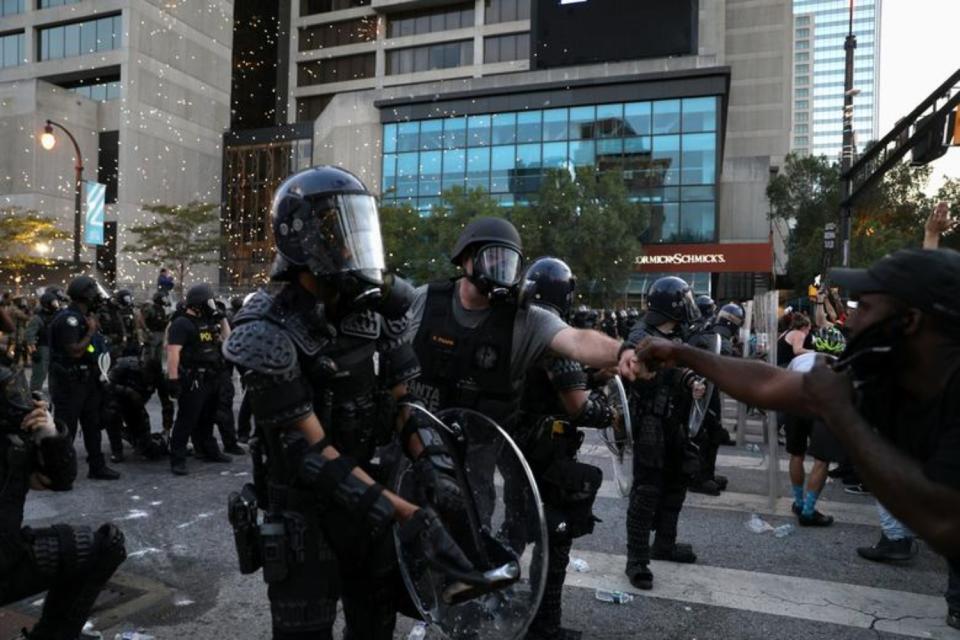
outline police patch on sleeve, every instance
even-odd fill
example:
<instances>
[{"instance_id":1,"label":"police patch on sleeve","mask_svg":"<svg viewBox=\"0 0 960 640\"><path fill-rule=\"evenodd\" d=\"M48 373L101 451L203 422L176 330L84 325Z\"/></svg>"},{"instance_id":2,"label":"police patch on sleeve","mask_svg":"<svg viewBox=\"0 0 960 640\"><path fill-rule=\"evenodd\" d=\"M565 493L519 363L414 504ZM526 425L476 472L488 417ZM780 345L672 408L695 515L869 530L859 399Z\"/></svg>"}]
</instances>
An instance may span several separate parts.
<instances>
[{"instance_id":1,"label":"police patch on sleeve","mask_svg":"<svg viewBox=\"0 0 960 640\"><path fill-rule=\"evenodd\" d=\"M71 315L66 318L66 321L68 325L72 327L75 327L79 326L79 321L76 317Z\"/></svg>"}]
</instances>

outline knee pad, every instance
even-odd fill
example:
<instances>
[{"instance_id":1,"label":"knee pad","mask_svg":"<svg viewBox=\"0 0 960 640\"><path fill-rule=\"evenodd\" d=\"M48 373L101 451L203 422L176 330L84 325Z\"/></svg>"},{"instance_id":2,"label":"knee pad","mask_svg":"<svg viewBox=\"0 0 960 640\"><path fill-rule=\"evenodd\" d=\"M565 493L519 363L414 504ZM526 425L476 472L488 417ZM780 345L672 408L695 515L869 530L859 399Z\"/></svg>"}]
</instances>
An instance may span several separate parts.
<instances>
[{"instance_id":1,"label":"knee pad","mask_svg":"<svg viewBox=\"0 0 960 640\"><path fill-rule=\"evenodd\" d=\"M105 523L96 532L94 536L95 540L96 552L100 560L115 567L120 565L126 559L125 538L121 530L111 523Z\"/></svg>"},{"instance_id":2,"label":"knee pad","mask_svg":"<svg viewBox=\"0 0 960 640\"><path fill-rule=\"evenodd\" d=\"M88 527L73 527L66 525L54 525L47 528L30 530L31 545L35 562L40 573L48 577L52 577L87 570L96 550L94 531Z\"/></svg>"}]
</instances>

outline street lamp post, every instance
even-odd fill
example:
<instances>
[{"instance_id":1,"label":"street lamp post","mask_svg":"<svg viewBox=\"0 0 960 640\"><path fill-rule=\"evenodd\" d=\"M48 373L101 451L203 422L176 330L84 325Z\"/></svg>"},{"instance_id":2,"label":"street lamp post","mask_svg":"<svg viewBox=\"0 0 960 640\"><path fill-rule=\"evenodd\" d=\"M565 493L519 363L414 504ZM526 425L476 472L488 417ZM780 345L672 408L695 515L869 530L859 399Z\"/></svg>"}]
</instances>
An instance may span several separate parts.
<instances>
[{"instance_id":1,"label":"street lamp post","mask_svg":"<svg viewBox=\"0 0 960 640\"><path fill-rule=\"evenodd\" d=\"M62 130L73 144L75 152L75 207L73 261L74 267L80 269L80 260L82 213L82 196L83 170L82 155L76 140L70 131L62 125L51 120L47 120L41 139L41 145L47 150L52 150L56 144L56 138L53 132L54 127Z\"/></svg>"},{"instance_id":2,"label":"street lamp post","mask_svg":"<svg viewBox=\"0 0 960 640\"><path fill-rule=\"evenodd\" d=\"M849 9L849 29L844 43L845 55L845 68L842 151L841 160L841 171L844 176L852 168L855 144L853 126L853 99L856 93L854 89L854 53L857 46L857 40L853 30L854 10L854 0L850 0ZM851 204L843 204L841 210L840 231L842 264L845 267L849 266L850 256L850 248L852 208ZM851 189L850 181L844 177L841 184L843 202L847 202Z\"/></svg>"}]
</instances>

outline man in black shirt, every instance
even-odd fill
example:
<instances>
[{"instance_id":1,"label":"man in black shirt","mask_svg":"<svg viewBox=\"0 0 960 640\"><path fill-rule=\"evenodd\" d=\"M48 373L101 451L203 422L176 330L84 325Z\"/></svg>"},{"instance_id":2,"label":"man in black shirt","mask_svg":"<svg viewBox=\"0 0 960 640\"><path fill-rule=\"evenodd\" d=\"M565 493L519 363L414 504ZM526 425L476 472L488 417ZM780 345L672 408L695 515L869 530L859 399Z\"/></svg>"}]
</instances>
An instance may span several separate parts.
<instances>
[{"instance_id":1,"label":"man in black shirt","mask_svg":"<svg viewBox=\"0 0 960 640\"><path fill-rule=\"evenodd\" d=\"M207 284L197 284L187 291L185 312L171 323L168 331L167 360L168 389L171 397L178 398L178 409L170 443L171 469L175 475L186 475L186 444L192 436L197 455L211 462L230 462L231 458L222 452L213 436L213 426L220 390L221 371L224 365L221 349L222 342L229 336L230 331L225 321L216 312L213 289Z\"/></svg>"},{"instance_id":2,"label":"man in black shirt","mask_svg":"<svg viewBox=\"0 0 960 640\"><path fill-rule=\"evenodd\" d=\"M948 624L960 628L960 587L956 578L960 564L960 253L950 250L907 250L886 256L867 269L842 269L831 272L830 281L860 297L856 313L848 320L851 338L837 368L831 369L821 363L808 373L786 371L755 362L725 358L660 340L651 340L622 356L621 373L631 376L646 375L644 363L668 362L686 365L713 380L722 390L748 404L820 416L850 454L860 474L880 502L950 562L952 575L948 597Z\"/></svg>"},{"instance_id":3,"label":"man in black shirt","mask_svg":"<svg viewBox=\"0 0 960 640\"><path fill-rule=\"evenodd\" d=\"M109 298L102 286L89 276L78 276L72 280L66 292L72 301L68 308L61 310L53 320L50 327L50 341L51 359L49 387L56 418L64 422L73 440L79 424L82 430L89 468L88 478L112 480L118 479L120 474L106 465L101 448L100 424L103 393L97 359L104 351L103 341L95 314L97 309Z\"/></svg>"}]
</instances>

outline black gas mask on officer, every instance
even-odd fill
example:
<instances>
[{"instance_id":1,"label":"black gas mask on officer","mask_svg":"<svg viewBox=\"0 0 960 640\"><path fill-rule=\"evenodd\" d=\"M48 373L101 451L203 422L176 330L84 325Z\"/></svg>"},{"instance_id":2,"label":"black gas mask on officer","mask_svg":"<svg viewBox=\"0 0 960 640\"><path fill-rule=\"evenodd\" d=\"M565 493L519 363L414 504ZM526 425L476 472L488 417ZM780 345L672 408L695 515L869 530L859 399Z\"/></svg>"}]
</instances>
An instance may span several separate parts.
<instances>
[{"instance_id":1,"label":"black gas mask on officer","mask_svg":"<svg viewBox=\"0 0 960 640\"><path fill-rule=\"evenodd\" d=\"M480 217L473 220L465 227L451 253L451 263L463 268L467 279L483 294L487 296L494 302L514 300L521 277L523 259L521 239L515 227L506 219L494 217Z\"/></svg>"},{"instance_id":2,"label":"black gas mask on officer","mask_svg":"<svg viewBox=\"0 0 960 640\"><path fill-rule=\"evenodd\" d=\"M218 311L216 304L214 291L211 286L205 283L201 283L193 286L187 291L185 302L185 306L201 317L208 320L216 320Z\"/></svg>"}]
</instances>

